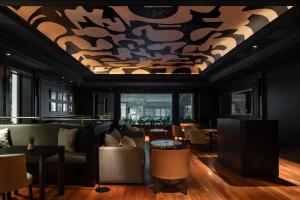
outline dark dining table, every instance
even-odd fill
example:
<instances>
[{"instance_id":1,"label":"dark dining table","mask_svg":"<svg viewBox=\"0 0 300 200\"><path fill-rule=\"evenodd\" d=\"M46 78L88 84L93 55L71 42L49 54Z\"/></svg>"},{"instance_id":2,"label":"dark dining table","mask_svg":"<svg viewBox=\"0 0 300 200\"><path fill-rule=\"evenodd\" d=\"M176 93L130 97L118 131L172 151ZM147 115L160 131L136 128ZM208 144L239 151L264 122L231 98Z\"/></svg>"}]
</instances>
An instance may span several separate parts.
<instances>
[{"instance_id":1,"label":"dark dining table","mask_svg":"<svg viewBox=\"0 0 300 200\"><path fill-rule=\"evenodd\" d=\"M45 160L50 157L55 155L58 154L58 158L57 171L58 182L57 187L59 196L64 194L64 146L37 146L32 150L27 150L27 146L13 146L11 147L1 148L0 151L0 155L9 154L25 154L27 164L28 163L38 163L39 169L39 199L44 200L45 198L45 176L46 178L45 169Z\"/></svg>"}]
</instances>

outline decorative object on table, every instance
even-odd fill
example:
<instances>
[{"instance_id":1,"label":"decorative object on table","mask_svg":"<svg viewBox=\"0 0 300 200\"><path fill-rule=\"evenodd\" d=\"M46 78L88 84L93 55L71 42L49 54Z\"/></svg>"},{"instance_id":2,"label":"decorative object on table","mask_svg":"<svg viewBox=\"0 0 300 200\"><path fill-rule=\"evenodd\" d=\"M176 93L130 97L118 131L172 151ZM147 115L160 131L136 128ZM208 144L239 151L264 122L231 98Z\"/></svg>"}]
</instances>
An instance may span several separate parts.
<instances>
[{"instance_id":1,"label":"decorative object on table","mask_svg":"<svg viewBox=\"0 0 300 200\"><path fill-rule=\"evenodd\" d=\"M63 101L68 101L68 94L67 93L63 93Z\"/></svg>"},{"instance_id":2,"label":"decorative object on table","mask_svg":"<svg viewBox=\"0 0 300 200\"><path fill-rule=\"evenodd\" d=\"M50 102L49 109L50 112L56 112L56 102Z\"/></svg>"},{"instance_id":3,"label":"decorative object on table","mask_svg":"<svg viewBox=\"0 0 300 200\"><path fill-rule=\"evenodd\" d=\"M35 137L32 135L30 137L29 135L28 141L29 139L29 143L27 149L28 150L33 150L34 148Z\"/></svg>"},{"instance_id":4,"label":"decorative object on table","mask_svg":"<svg viewBox=\"0 0 300 200\"><path fill-rule=\"evenodd\" d=\"M58 92L57 95L57 100L62 100L62 92Z\"/></svg>"},{"instance_id":5,"label":"decorative object on table","mask_svg":"<svg viewBox=\"0 0 300 200\"><path fill-rule=\"evenodd\" d=\"M8 138L9 137L8 134L8 128L4 128L6 129L1 129L0 132L0 148L6 147L10 147L9 141Z\"/></svg>"},{"instance_id":6,"label":"decorative object on table","mask_svg":"<svg viewBox=\"0 0 300 200\"><path fill-rule=\"evenodd\" d=\"M49 98L52 100L56 100L57 95L56 91L55 91L51 89L49 89Z\"/></svg>"}]
</instances>

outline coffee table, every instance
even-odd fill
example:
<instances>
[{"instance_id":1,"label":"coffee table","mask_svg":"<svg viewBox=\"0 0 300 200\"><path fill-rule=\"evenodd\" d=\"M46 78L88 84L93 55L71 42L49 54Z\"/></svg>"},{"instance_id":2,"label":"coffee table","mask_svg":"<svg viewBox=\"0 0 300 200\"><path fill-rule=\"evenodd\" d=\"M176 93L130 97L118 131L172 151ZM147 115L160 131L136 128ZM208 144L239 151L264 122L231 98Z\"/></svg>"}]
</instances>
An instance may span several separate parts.
<instances>
[{"instance_id":1,"label":"coffee table","mask_svg":"<svg viewBox=\"0 0 300 200\"><path fill-rule=\"evenodd\" d=\"M39 199L44 200L45 198L45 160L46 159L54 155L58 154L58 161L57 170L58 182L57 187L59 195L63 195L64 193L64 146L36 146L34 150L27 150L27 146L15 146L11 147L8 147L0 149L0 155L9 154L25 154L27 163L38 163L39 167Z\"/></svg>"}]
</instances>

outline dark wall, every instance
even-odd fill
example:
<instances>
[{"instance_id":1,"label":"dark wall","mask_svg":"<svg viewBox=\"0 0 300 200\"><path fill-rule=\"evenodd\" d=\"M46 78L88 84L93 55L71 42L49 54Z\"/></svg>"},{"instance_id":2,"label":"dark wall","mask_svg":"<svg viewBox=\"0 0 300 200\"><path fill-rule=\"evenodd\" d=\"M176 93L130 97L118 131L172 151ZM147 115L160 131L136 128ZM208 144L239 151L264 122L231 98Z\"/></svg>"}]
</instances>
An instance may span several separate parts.
<instances>
[{"instance_id":1,"label":"dark wall","mask_svg":"<svg viewBox=\"0 0 300 200\"><path fill-rule=\"evenodd\" d=\"M3 116L4 114L4 95L5 91L4 84L4 69L0 64L0 116Z\"/></svg>"},{"instance_id":2,"label":"dark wall","mask_svg":"<svg viewBox=\"0 0 300 200\"><path fill-rule=\"evenodd\" d=\"M291 158L300 161L300 95L300 62L294 64L294 67L289 66L285 66L283 71L272 72L268 74L268 79L267 83L268 87L268 96L267 101L268 105L267 107L268 119L275 120L279 120L279 138L281 151L286 155Z\"/></svg>"},{"instance_id":3,"label":"dark wall","mask_svg":"<svg viewBox=\"0 0 300 200\"><path fill-rule=\"evenodd\" d=\"M263 94L261 93L262 87L261 89L261 84L262 80L261 73L257 74L255 74L248 77L246 77L232 81L224 82L220 88L219 86L219 92L217 104L215 104L218 110L218 117L234 118L253 119L261 119L262 117L262 112L261 114L262 107L261 103L262 103ZM247 89L252 89L253 93L252 94L252 114L250 115L236 116L238 115L231 115L231 93L245 90L249 90Z\"/></svg>"}]
</instances>

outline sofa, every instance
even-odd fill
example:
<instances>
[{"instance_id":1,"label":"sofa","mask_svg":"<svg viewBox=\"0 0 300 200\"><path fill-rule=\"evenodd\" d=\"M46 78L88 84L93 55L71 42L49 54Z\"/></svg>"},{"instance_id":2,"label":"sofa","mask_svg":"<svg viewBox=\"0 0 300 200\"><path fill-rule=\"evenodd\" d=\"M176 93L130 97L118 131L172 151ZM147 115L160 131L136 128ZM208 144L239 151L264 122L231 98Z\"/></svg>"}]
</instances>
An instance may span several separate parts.
<instances>
[{"instance_id":1,"label":"sofa","mask_svg":"<svg viewBox=\"0 0 300 200\"><path fill-rule=\"evenodd\" d=\"M99 148L99 183L115 183L119 184L124 183L144 183L145 154L144 147L144 134L139 132L133 133L126 132L129 135L126 135L130 137L136 142L136 147L109 147L104 145ZM124 132L122 132L123 137L124 136Z\"/></svg>"},{"instance_id":2,"label":"sofa","mask_svg":"<svg viewBox=\"0 0 300 200\"><path fill-rule=\"evenodd\" d=\"M0 129L8 128L9 132L9 142L15 146L28 144L28 137L32 135L35 137L35 145L58 145L58 133L60 128L72 129L77 127L78 131L76 138L75 152L65 152L65 184L93 185L96 180L96 154L94 142L95 142L94 126L90 125L54 123L47 123L45 124L16 124L0 125ZM46 159L46 175L47 173L46 182L49 183L56 183L56 167L58 160L58 156L56 155ZM27 167L32 171L34 175L38 170L38 165L34 164ZM107 127L103 127L103 131L107 131Z\"/></svg>"}]
</instances>

